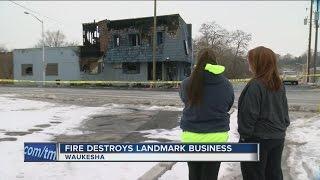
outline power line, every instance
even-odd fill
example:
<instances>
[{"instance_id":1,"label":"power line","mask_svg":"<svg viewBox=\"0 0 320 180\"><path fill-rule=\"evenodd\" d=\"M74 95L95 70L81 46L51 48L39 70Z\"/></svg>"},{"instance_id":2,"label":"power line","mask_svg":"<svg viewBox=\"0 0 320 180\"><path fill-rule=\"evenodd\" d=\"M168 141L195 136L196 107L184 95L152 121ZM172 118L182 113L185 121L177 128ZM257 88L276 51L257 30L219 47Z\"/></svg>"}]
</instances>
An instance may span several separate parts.
<instances>
[{"instance_id":1,"label":"power line","mask_svg":"<svg viewBox=\"0 0 320 180\"><path fill-rule=\"evenodd\" d=\"M40 13L27 7L16 2L11 0L9 0L10 2L28 11L41 16L48 19L55 21L59 23L61 23L61 22L53 18L43 15Z\"/></svg>"}]
</instances>

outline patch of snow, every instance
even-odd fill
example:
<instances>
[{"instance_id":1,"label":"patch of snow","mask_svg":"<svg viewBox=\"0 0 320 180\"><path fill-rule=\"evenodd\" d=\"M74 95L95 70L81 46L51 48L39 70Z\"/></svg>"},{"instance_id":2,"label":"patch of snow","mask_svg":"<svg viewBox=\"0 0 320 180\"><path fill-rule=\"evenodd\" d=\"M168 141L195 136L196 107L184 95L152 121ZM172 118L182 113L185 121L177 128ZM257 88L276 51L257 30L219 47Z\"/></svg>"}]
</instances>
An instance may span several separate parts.
<instances>
[{"instance_id":1,"label":"patch of snow","mask_svg":"<svg viewBox=\"0 0 320 180\"><path fill-rule=\"evenodd\" d=\"M139 108L146 110L159 110L174 111L181 111L184 109L181 107L165 106L139 106Z\"/></svg>"},{"instance_id":2,"label":"patch of snow","mask_svg":"<svg viewBox=\"0 0 320 180\"><path fill-rule=\"evenodd\" d=\"M287 163L289 167L289 174L295 179L319 179L320 167L320 151L319 147L320 141L320 115L309 119L298 119L292 122L288 129L286 139L288 159L287 157Z\"/></svg>"},{"instance_id":3,"label":"patch of snow","mask_svg":"<svg viewBox=\"0 0 320 180\"><path fill-rule=\"evenodd\" d=\"M218 179L241 179L240 163L238 162L222 162L220 167ZM188 170L187 163L185 162L179 162L174 165L172 169L168 171L160 177L160 180L165 180L169 179L182 180L188 179ZM177 127L171 130L156 130L142 131L145 133L150 133L147 135L144 136L146 137L155 139L158 138L163 138L171 140L179 140L181 132L181 128ZM239 138L239 135L237 131L238 126L237 125L237 110L234 110L230 118L230 131L228 132L229 136L229 138L228 142L238 142Z\"/></svg>"},{"instance_id":4,"label":"patch of snow","mask_svg":"<svg viewBox=\"0 0 320 180\"><path fill-rule=\"evenodd\" d=\"M166 129L156 129L140 131L138 132L146 135L143 136L152 139L167 139L173 141L180 141L180 135L182 131L180 131L182 130L178 127L168 130Z\"/></svg>"},{"instance_id":5,"label":"patch of snow","mask_svg":"<svg viewBox=\"0 0 320 180\"><path fill-rule=\"evenodd\" d=\"M157 110L174 111L182 111L183 109L182 107L166 106L155 106L139 105L122 104L107 103L109 104L105 104L104 107L110 107L122 109L131 108L139 110L147 110L145 111L151 110L149 111Z\"/></svg>"},{"instance_id":6,"label":"patch of snow","mask_svg":"<svg viewBox=\"0 0 320 180\"><path fill-rule=\"evenodd\" d=\"M89 163L81 162L71 162L47 163L23 162L24 156L23 142L43 142L50 141L54 135L61 134L66 134L83 133L74 129L79 126L83 120L90 118L91 116L103 114L113 114L122 113L125 109L114 109L114 107L94 107L68 106L44 102L20 99L12 98L14 96L0 96L0 125L1 129L0 134L0 138L7 137L16 137L18 141L0 141L1 146L0 151L1 167L0 169L1 179L46 179L50 180L61 179L63 180L76 179L82 180L91 179L126 180L136 179L141 176L153 166L156 162L93 162ZM33 126L41 124L50 124L50 121L60 121L63 123L57 124L52 124L50 127L42 128L44 130L23 136L6 136L4 132L11 131L27 131L31 128L38 128Z\"/></svg>"},{"instance_id":7,"label":"patch of snow","mask_svg":"<svg viewBox=\"0 0 320 180\"><path fill-rule=\"evenodd\" d=\"M286 162L288 167L288 172L292 179L311 179L320 180L320 151L319 147L320 141L320 115L309 119L298 119L292 122L289 128L288 128L286 140L288 152L288 157ZM222 162L220 167L218 179L222 180L226 180L233 179L233 180L242 179L241 175L240 164L239 162ZM163 180L171 179L180 180L188 179L188 170L187 163L183 162L179 162L170 170L165 173L160 179ZM231 116L230 121L229 142L238 142L239 136L237 129L237 111L234 111ZM170 134L168 139L172 139L174 135L162 130L149 130L150 134L145 137L155 138L159 137L164 138L167 136L161 136L160 133L165 134ZM179 137L179 131L175 130L171 132L176 134L176 136Z\"/></svg>"}]
</instances>

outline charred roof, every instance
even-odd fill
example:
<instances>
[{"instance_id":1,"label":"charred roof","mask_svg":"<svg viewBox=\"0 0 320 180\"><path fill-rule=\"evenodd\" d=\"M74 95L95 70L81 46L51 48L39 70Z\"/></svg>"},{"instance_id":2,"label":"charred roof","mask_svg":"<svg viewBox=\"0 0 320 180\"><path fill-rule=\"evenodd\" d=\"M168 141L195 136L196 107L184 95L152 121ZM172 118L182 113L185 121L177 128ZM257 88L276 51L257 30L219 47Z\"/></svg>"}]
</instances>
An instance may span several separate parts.
<instances>
[{"instance_id":1,"label":"charred roof","mask_svg":"<svg viewBox=\"0 0 320 180\"><path fill-rule=\"evenodd\" d=\"M108 28L117 30L122 29L133 27L139 29L145 29L145 28L149 29L152 27L153 23L153 18L155 17L141 17L143 18L126 19L118 20L114 20L108 21ZM168 30L171 31L176 31L179 26L179 21L180 15L178 14L175 14L171 15L157 16L157 26L168 26Z\"/></svg>"}]
</instances>

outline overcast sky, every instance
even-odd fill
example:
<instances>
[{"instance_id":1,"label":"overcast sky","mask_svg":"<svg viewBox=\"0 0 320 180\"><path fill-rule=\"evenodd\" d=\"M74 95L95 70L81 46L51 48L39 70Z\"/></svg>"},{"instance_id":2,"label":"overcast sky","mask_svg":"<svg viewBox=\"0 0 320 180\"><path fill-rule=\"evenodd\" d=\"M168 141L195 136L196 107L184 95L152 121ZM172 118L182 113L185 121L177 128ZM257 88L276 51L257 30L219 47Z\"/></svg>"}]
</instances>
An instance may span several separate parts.
<instances>
[{"instance_id":1,"label":"overcast sky","mask_svg":"<svg viewBox=\"0 0 320 180\"><path fill-rule=\"evenodd\" d=\"M223 27L230 31L239 29L252 34L252 40L249 48L262 45L272 48L277 53L283 54L290 53L294 55L300 55L307 50L308 26L304 25L303 20L308 14L306 10L309 6L310 1L233 1L158 1L158 15L175 14L180 14L185 21L193 25L193 37L198 36L199 27L203 22L215 21ZM74 41L82 42L82 23L102 20L107 18L111 20L153 16L153 1L98 1L94 2L84 1L26 1L18 1L18 3L31 9L39 13L37 16L44 19L45 27L46 30L62 30L70 41ZM30 16L23 13L24 9L16 5L9 1L0 1L0 45L4 45L10 49L31 47L41 38L41 24L35 19Z\"/></svg>"}]
</instances>

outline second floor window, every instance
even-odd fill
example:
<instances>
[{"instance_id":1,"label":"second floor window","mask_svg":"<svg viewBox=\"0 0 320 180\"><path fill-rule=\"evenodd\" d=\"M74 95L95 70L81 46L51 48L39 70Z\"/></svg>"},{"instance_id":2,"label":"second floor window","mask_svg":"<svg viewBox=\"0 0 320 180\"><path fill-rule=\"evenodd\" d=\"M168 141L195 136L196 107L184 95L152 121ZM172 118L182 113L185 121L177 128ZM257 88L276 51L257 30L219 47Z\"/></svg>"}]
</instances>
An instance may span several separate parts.
<instances>
[{"instance_id":1,"label":"second floor window","mask_svg":"<svg viewBox=\"0 0 320 180\"><path fill-rule=\"evenodd\" d=\"M157 45L159 45L163 43L163 32L157 32Z\"/></svg>"},{"instance_id":2,"label":"second floor window","mask_svg":"<svg viewBox=\"0 0 320 180\"><path fill-rule=\"evenodd\" d=\"M164 33L162 32L157 32L157 38L156 36L157 40L156 38L157 45L159 45L163 44L164 40ZM153 40L153 35L149 35L151 36L148 36L148 43L151 47L152 46Z\"/></svg>"},{"instance_id":3,"label":"second floor window","mask_svg":"<svg viewBox=\"0 0 320 180\"><path fill-rule=\"evenodd\" d=\"M137 46L141 45L140 36L139 34L129 34L129 42L130 46Z\"/></svg>"},{"instance_id":4,"label":"second floor window","mask_svg":"<svg viewBox=\"0 0 320 180\"><path fill-rule=\"evenodd\" d=\"M114 39L113 37L114 43L114 47L119 47L120 45L120 36L118 35L114 35Z\"/></svg>"},{"instance_id":5,"label":"second floor window","mask_svg":"<svg viewBox=\"0 0 320 180\"><path fill-rule=\"evenodd\" d=\"M185 54L188 55L189 53L189 51L188 42L185 40L183 41L184 45Z\"/></svg>"}]
</instances>

